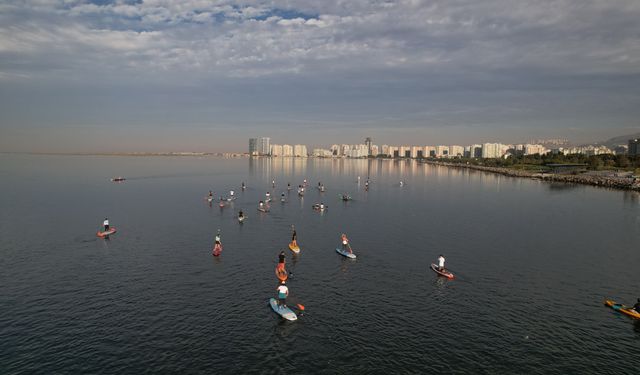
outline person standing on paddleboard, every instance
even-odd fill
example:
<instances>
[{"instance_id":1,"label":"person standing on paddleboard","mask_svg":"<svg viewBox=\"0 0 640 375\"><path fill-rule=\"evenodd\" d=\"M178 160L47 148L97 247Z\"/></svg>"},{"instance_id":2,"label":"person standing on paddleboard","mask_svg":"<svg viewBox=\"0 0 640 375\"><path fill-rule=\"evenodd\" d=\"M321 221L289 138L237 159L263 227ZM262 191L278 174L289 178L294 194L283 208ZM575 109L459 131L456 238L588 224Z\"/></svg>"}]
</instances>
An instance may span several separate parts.
<instances>
[{"instance_id":1,"label":"person standing on paddleboard","mask_svg":"<svg viewBox=\"0 0 640 375\"><path fill-rule=\"evenodd\" d=\"M445 270L444 266L445 262L445 259L443 255L441 254L438 259L438 268L440 271L444 271Z\"/></svg>"},{"instance_id":2,"label":"person standing on paddleboard","mask_svg":"<svg viewBox=\"0 0 640 375\"><path fill-rule=\"evenodd\" d=\"M295 229L296 228L291 228L293 229L292 238L292 244L293 246L297 246L297 233Z\"/></svg>"},{"instance_id":3,"label":"person standing on paddleboard","mask_svg":"<svg viewBox=\"0 0 640 375\"><path fill-rule=\"evenodd\" d=\"M352 253L352 251L349 245L349 241L345 233L341 235L342 247L344 251L349 251L347 252Z\"/></svg>"},{"instance_id":4,"label":"person standing on paddleboard","mask_svg":"<svg viewBox=\"0 0 640 375\"><path fill-rule=\"evenodd\" d=\"M281 306L286 306L286 299L289 293L288 288L285 281L283 280L277 289L278 293L278 306L283 307Z\"/></svg>"},{"instance_id":5,"label":"person standing on paddleboard","mask_svg":"<svg viewBox=\"0 0 640 375\"><path fill-rule=\"evenodd\" d=\"M286 252L282 251L281 252L279 255L278 267L280 270L284 270L285 264L285 253Z\"/></svg>"},{"instance_id":6,"label":"person standing on paddleboard","mask_svg":"<svg viewBox=\"0 0 640 375\"><path fill-rule=\"evenodd\" d=\"M640 298L638 298L637 301L633 307L633 308L636 312L640 313Z\"/></svg>"},{"instance_id":7,"label":"person standing on paddleboard","mask_svg":"<svg viewBox=\"0 0 640 375\"><path fill-rule=\"evenodd\" d=\"M107 231L109 231L110 226L108 218L105 218L103 222L104 229L105 233Z\"/></svg>"},{"instance_id":8,"label":"person standing on paddleboard","mask_svg":"<svg viewBox=\"0 0 640 375\"><path fill-rule=\"evenodd\" d=\"M221 242L220 231L219 229L215 237L215 245L221 245Z\"/></svg>"}]
</instances>

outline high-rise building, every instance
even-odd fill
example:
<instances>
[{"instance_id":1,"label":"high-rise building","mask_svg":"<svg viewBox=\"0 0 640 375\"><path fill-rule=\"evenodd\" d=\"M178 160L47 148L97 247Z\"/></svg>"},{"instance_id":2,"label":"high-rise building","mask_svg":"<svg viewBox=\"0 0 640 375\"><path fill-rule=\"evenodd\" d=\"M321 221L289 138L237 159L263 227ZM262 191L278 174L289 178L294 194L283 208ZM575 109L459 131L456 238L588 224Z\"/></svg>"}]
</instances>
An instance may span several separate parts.
<instances>
[{"instance_id":1,"label":"high-rise building","mask_svg":"<svg viewBox=\"0 0 640 375\"><path fill-rule=\"evenodd\" d=\"M271 153L270 151L271 156L283 156L283 147L282 145L278 145L274 144L272 145L271 146Z\"/></svg>"},{"instance_id":2,"label":"high-rise building","mask_svg":"<svg viewBox=\"0 0 640 375\"><path fill-rule=\"evenodd\" d=\"M547 152L546 148L542 145L536 144L525 144L524 147L524 155L531 155L538 154L542 155L546 153Z\"/></svg>"},{"instance_id":3,"label":"high-rise building","mask_svg":"<svg viewBox=\"0 0 640 375\"><path fill-rule=\"evenodd\" d=\"M449 148L448 146L440 145L435 147L435 156L439 158L446 157L447 157L449 152Z\"/></svg>"},{"instance_id":4,"label":"high-rise building","mask_svg":"<svg viewBox=\"0 0 640 375\"><path fill-rule=\"evenodd\" d=\"M371 145L371 155L373 156L377 156L379 153L379 146L377 145Z\"/></svg>"},{"instance_id":5,"label":"high-rise building","mask_svg":"<svg viewBox=\"0 0 640 375\"><path fill-rule=\"evenodd\" d=\"M388 156L390 156L389 149L389 145L384 144L384 145L381 146L380 153L381 154Z\"/></svg>"},{"instance_id":6,"label":"high-rise building","mask_svg":"<svg viewBox=\"0 0 640 375\"><path fill-rule=\"evenodd\" d=\"M628 142L628 154L633 156L640 155L640 139L630 139Z\"/></svg>"},{"instance_id":7,"label":"high-rise building","mask_svg":"<svg viewBox=\"0 0 640 375\"><path fill-rule=\"evenodd\" d=\"M482 158L498 158L502 157L503 153L503 145L499 143L486 143L482 145Z\"/></svg>"},{"instance_id":8,"label":"high-rise building","mask_svg":"<svg viewBox=\"0 0 640 375\"><path fill-rule=\"evenodd\" d=\"M419 146L412 146L411 149L411 158L421 158L424 156L423 153L423 147Z\"/></svg>"},{"instance_id":9,"label":"high-rise building","mask_svg":"<svg viewBox=\"0 0 640 375\"><path fill-rule=\"evenodd\" d=\"M293 153L295 157L308 157L306 145L294 145L293 149Z\"/></svg>"},{"instance_id":10,"label":"high-rise building","mask_svg":"<svg viewBox=\"0 0 640 375\"><path fill-rule=\"evenodd\" d=\"M469 157L474 158L478 158L482 157L482 145L476 144L469 146Z\"/></svg>"},{"instance_id":11,"label":"high-rise building","mask_svg":"<svg viewBox=\"0 0 640 375\"><path fill-rule=\"evenodd\" d=\"M282 151L282 156L286 156L290 157L294 155L293 151L293 147L290 145L286 145L286 144L282 146L283 150Z\"/></svg>"},{"instance_id":12,"label":"high-rise building","mask_svg":"<svg viewBox=\"0 0 640 375\"><path fill-rule=\"evenodd\" d=\"M270 155L271 150L270 147L270 138L268 137L260 137L262 138L258 138L257 143L258 154L266 156L266 155Z\"/></svg>"},{"instance_id":13,"label":"high-rise building","mask_svg":"<svg viewBox=\"0 0 640 375\"><path fill-rule=\"evenodd\" d=\"M460 157L464 156L464 147L457 145L453 145L449 147L449 152L448 157L452 157L450 158L456 157Z\"/></svg>"},{"instance_id":14,"label":"high-rise building","mask_svg":"<svg viewBox=\"0 0 640 375\"><path fill-rule=\"evenodd\" d=\"M249 141L249 155L255 156L258 155L258 139L256 138L250 138Z\"/></svg>"}]
</instances>

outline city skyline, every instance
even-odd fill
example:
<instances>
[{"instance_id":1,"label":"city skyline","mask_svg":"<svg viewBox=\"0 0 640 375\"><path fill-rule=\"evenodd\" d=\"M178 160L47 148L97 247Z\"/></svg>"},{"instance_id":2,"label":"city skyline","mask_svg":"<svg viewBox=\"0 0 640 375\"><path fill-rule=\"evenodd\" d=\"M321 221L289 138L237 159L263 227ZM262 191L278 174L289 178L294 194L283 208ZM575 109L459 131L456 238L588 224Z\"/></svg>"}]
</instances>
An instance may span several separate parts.
<instances>
[{"instance_id":1,"label":"city skyline","mask_svg":"<svg viewBox=\"0 0 640 375\"><path fill-rule=\"evenodd\" d=\"M339 138L350 144L363 134L395 144L405 144L416 138L443 144L501 141L511 143L536 138L567 138L576 143L587 143L640 131L637 87L640 83L639 3L634 1L598 2L571 1L514 4L503 0L448 2L444 1L382 2L315 2L277 3L253 0L240 3L230 1L210 2L129 1L35 0L7 1L0 5L0 151L70 152L195 151L230 152L245 148L247 134L268 134L290 145L311 138L318 146Z\"/></svg>"}]
</instances>

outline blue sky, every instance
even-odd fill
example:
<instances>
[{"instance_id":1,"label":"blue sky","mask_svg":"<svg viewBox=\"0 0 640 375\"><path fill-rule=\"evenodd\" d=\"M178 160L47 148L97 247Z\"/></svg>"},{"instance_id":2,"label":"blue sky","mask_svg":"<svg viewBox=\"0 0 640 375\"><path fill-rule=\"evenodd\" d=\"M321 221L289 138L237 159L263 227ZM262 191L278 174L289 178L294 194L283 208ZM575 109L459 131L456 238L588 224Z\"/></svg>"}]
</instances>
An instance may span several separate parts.
<instances>
[{"instance_id":1,"label":"blue sky","mask_svg":"<svg viewBox=\"0 0 640 375\"><path fill-rule=\"evenodd\" d=\"M576 142L587 142L640 131L640 2L572 0L515 2L510 0L362 1L179 1L156 0L142 1L11 0L0 3L0 151L102 152L125 151L245 151L250 136L270 136L276 143L304 143L311 146L361 142L368 135L378 144L465 144L488 141L519 142L534 138L568 138Z\"/></svg>"}]
</instances>

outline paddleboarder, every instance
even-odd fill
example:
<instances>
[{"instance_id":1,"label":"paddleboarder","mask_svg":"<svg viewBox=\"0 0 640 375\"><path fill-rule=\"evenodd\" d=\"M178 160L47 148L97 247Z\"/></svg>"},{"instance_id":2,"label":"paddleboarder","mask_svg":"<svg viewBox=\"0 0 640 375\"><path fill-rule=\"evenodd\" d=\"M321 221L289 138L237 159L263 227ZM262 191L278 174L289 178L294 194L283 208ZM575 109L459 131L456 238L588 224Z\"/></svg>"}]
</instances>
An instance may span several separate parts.
<instances>
[{"instance_id":1,"label":"paddleboarder","mask_svg":"<svg viewBox=\"0 0 640 375\"><path fill-rule=\"evenodd\" d=\"M352 253L351 247L349 245L349 241L345 233L341 235L342 246L343 250L347 251L350 253Z\"/></svg>"},{"instance_id":2,"label":"paddleboarder","mask_svg":"<svg viewBox=\"0 0 640 375\"><path fill-rule=\"evenodd\" d=\"M105 218L103 222L104 232L109 231L110 226L108 218Z\"/></svg>"},{"instance_id":3,"label":"paddleboarder","mask_svg":"<svg viewBox=\"0 0 640 375\"><path fill-rule=\"evenodd\" d=\"M285 254L284 250L279 254L278 269L283 270L284 270L285 264Z\"/></svg>"},{"instance_id":4,"label":"paddleboarder","mask_svg":"<svg viewBox=\"0 0 640 375\"><path fill-rule=\"evenodd\" d=\"M443 255L441 254L438 259L438 268L440 271L444 271L445 270L444 266L445 262L445 259Z\"/></svg>"},{"instance_id":5,"label":"paddleboarder","mask_svg":"<svg viewBox=\"0 0 640 375\"><path fill-rule=\"evenodd\" d=\"M277 289L278 293L278 306L283 307L281 306L286 306L286 299L289 293L288 286L287 288L286 283L283 279Z\"/></svg>"},{"instance_id":6,"label":"paddleboarder","mask_svg":"<svg viewBox=\"0 0 640 375\"><path fill-rule=\"evenodd\" d=\"M634 305L632 309L639 313L640 313L640 298L638 298L636 303Z\"/></svg>"},{"instance_id":7,"label":"paddleboarder","mask_svg":"<svg viewBox=\"0 0 640 375\"><path fill-rule=\"evenodd\" d=\"M291 242L294 247L297 247L297 233L294 227L292 226L293 231L292 236L292 242Z\"/></svg>"}]
</instances>

